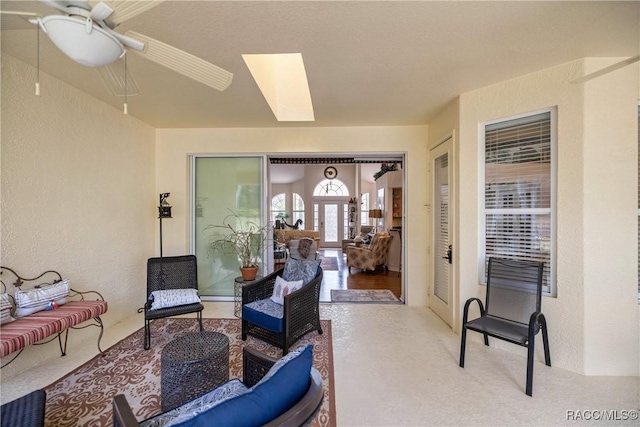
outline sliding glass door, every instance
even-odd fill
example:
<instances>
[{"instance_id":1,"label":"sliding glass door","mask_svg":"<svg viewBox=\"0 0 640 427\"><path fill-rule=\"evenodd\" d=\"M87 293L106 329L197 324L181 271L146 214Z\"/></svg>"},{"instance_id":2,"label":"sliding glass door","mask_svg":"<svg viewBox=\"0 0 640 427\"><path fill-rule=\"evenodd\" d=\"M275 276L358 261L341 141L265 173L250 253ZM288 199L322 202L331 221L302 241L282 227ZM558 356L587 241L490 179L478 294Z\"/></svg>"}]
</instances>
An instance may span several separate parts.
<instances>
[{"instance_id":1,"label":"sliding glass door","mask_svg":"<svg viewBox=\"0 0 640 427\"><path fill-rule=\"evenodd\" d=\"M220 225L229 214L237 214L242 221L252 221L258 224L264 224L266 217L264 210L264 157L260 156L209 157L201 156L193 156L191 160L191 203L192 249L198 260L198 278L200 295L204 297L232 297L234 293L234 278L239 276L239 261L235 255L209 251L209 244L214 233L220 233L220 229L214 230L207 228L212 225ZM263 274L264 266L259 274Z\"/></svg>"}]
</instances>

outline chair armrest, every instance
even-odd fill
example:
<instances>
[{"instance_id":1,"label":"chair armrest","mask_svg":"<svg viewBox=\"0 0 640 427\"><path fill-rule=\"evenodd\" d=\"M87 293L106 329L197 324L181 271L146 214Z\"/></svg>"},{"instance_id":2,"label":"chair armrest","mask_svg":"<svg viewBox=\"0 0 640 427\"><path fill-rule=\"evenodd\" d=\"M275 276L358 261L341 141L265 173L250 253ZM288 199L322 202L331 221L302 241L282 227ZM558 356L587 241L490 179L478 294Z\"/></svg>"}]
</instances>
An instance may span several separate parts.
<instances>
[{"instance_id":1,"label":"chair armrest","mask_svg":"<svg viewBox=\"0 0 640 427\"><path fill-rule=\"evenodd\" d=\"M251 387L260 381L278 359L276 359L258 351L251 347L245 346L243 349L243 382L247 387Z\"/></svg>"},{"instance_id":2,"label":"chair armrest","mask_svg":"<svg viewBox=\"0 0 640 427\"><path fill-rule=\"evenodd\" d=\"M277 276L281 276L283 273L283 269L280 269L250 284L242 286L242 305L259 300L268 298L273 294L273 290Z\"/></svg>"},{"instance_id":3,"label":"chair armrest","mask_svg":"<svg viewBox=\"0 0 640 427\"><path fill-rule=\"evenodd\" d=\"M115 396L112 402L113 410L113 427L135 427L140 426L136 419L129 405L125 396L121 394Z\"/></svg>"},{"instance_id":4,"label":"chair armrest","mask_svg":"<svg viewBox=\"0 0 640 427\"><path fill-rule=\"evenodd\" d=\"M469 298L466 302L463 311L463 320L462 324L464 325L467 323L468 319L468 313L470 306L474 301L478 303L480 311L480 315L481 317L485 315L484 305L480 299L475 297L473 298Z\"/></svg>"},{"instance_id":5,"label":"chair armrest","mask_svg":"<svg viewBox=\"0 0 640 427\"><path fill-rule=\"evenodd\" d=\"M321 374L313 367L310 373L310 384L306 393L294 406L290 408L284 413L277 418L264 425L263 427L303 426L310 425L313 420L316 416L320 409L324 396L323 386Z\"/></svg>"}]
</instances>

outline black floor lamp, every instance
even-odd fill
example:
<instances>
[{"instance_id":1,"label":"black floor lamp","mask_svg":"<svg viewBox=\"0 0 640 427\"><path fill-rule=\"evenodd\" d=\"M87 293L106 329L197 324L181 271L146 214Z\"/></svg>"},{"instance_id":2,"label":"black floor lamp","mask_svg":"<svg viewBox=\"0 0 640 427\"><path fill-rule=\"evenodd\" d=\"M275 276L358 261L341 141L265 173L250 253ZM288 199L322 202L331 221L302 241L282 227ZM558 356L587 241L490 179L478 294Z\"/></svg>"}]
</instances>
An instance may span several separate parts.
<instances>
[{"instance_id":1,"label":"black floor lamp","mask_svg":"<svg viewBox=\"0 0 640 427\"><path fill-rule=\"evenodd\" d=\"M163 255L163 237L162 220L165 218L172 218L171 211L172 207L166 199L170 196L170 193L160 193L158 211L159 209L160 231L160 259Z\"/></svg>"}]
</instances>

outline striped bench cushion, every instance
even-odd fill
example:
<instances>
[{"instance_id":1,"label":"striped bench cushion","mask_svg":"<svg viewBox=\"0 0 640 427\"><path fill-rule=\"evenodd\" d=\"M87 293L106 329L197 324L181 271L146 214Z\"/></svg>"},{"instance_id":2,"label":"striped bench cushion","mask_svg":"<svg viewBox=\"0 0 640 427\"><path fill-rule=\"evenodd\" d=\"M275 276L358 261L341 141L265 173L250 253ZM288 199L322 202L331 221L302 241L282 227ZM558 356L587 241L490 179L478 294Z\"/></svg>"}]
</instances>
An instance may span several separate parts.
<instances>
[{"instance_id":1,"label":"striped bench cushion","mask_svg":"<svg viewBox=\"0 0 640 427\"><path fill-rule=\"evenodd\" d=\"M46 338L59 333L71 327L104 314L107 310L107 301L74 301L60 306L57 310L42 311L20 318L15 321L0 327L0 357L3 357Z\"/></svg>"}]
</instances>

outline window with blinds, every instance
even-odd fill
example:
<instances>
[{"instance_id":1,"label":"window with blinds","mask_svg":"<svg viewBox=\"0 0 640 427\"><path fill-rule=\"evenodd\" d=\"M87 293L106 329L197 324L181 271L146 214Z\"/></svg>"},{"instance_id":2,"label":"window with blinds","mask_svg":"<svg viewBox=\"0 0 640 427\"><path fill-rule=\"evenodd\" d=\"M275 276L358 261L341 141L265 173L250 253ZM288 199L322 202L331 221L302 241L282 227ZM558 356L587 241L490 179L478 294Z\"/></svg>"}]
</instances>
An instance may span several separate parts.
<instances>
[{"instance_id":1,"label":"window with blinds","mask_svg":"<svg viewBox=\"0 0 640 427\"><path fill-rule=\"evenodd\" d=\"M553 176L555 169L555 119L551 110L541 113L485 125L484 130L485 173L484 178L485 195L484 202L485 259L484 265L485 279L489 258L494 256L504 258L522 260L545 261L543 288L545 293L555 294L555 241L555 180Z\"/></svg>"}]
</instances>

